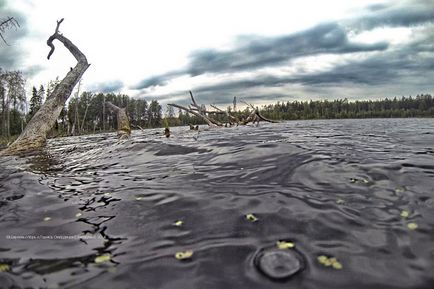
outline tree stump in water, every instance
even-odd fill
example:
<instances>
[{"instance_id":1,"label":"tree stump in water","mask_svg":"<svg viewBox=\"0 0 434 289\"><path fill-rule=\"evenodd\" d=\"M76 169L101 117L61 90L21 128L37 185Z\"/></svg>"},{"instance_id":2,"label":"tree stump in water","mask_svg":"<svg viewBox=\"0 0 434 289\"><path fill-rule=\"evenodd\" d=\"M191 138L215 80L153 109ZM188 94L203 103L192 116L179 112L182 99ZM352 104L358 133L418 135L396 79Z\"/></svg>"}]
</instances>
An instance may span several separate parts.
<instances>
[{"instance_id":1,"label":"tree stump in water","mask_svg":"<svg viewBox=\"0 0 434 289\"><path fill-rule=\"evenodd\" d=\"M33 150L41 147L45 145L48 132L52 129L73 89L89 66L85 56L73 43L59 32L59 27L63 20L62 18L57 24L55 32L47 41L47 45L51 47L48 57L48 60L53 53L55 48L52 42L56 39L64 44L64 45L77 60L76 66L68 72L64 79L58 84L42 106L35 114L19 137L5 150L0 153L3 155L11 155Z\"/></svg>"},{"instance_id":2,"label":"tree stump in water","mask_svg":"<svg viewBox=\"0 0 434 289\"><path fill-rule=\"evenodd\" d=\"M131 134L131 130L128 117L126 113L126 109L124 108L120 108L108 101L107 100L106 104L109 110L117 114L117 118L118 134L119 138L122 139L129 138Z\"/></svg>"}]
</instances>

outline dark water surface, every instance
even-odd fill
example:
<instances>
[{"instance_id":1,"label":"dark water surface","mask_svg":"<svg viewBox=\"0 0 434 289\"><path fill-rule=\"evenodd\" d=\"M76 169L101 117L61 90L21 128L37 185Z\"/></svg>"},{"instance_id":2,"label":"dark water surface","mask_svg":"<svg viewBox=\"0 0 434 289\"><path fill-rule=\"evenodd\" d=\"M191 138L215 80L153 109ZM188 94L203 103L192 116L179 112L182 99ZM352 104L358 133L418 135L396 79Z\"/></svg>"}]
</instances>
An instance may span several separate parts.
<instances>
[{"instance_id":1,"label":"dark water surface","mask_svg":"<svg viewBox=\"0 0 434 289\"><path fill-rule=\"evenodd\" d=\"M0 288L7 288L235 288L434 288L434 119L378 119L372 120L302 121L223 129L206 129L196 132L174 127L172 137L167 139L157 130L135 131L131 140L118 142L113 133L51 140L45 151L34 157L18 158L2 157L0 167L0 263L4 272L0 274ZM260 273L254 265L254 258L261 250L275 248L278 240L292 241L301 258L305 268L289 279L275 281ZM343 269L325 266L316 259L322 255L337 258ZM182 261L175 259L175 252L193 250L192 259ZM246 219L245 214L253 214L258 219L255 223ZM176 220L184 221L180 227L173 224Z\"/></svg>"}]
</instances>

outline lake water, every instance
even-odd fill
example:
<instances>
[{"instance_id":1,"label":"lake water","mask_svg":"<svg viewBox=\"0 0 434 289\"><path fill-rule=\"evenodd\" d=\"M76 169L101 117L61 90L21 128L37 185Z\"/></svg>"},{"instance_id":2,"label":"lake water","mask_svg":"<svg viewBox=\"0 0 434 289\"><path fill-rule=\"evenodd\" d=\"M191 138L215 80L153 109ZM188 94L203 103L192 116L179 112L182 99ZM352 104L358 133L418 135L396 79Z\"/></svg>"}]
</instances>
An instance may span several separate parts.
<instances>
[{"instance_id":1,"label":"lake water","mask_svg":"<svg viewBox=\"0 0 434 289\"><path fill-rule=\"evenodd\" d=\"M184 127L173 128L171 138L165 139L161 130L134 131L131 140L119 142L113 133L50 140L45 151L24 158L2 157L0 167L0 265L0 288L239 288L434 288L434 119L375 119L364 120L295 121L276 124L262 124L258 127L240 127L191 131ZM275 281L257 270L254 259L260 251L275 248L278 240L292 242L301 259L304 269L290 278ZM336 269L318 262L318 256L335 257L343 267ZM187 250L194 252L188 260L176 260L175 253ZM252 214L256 221L248 220L246 214Z\"/></svg>"}]
</instances>

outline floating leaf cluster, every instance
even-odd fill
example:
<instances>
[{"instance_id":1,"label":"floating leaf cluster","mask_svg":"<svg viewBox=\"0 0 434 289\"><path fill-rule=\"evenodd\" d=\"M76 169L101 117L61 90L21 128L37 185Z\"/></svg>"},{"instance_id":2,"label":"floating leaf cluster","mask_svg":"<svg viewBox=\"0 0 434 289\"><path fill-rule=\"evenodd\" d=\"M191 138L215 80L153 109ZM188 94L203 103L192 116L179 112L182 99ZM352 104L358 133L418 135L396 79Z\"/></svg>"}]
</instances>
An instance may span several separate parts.
<instances>
[{"instance_id":1,"label":"floating leaf cluster","mask_svg":"<svg viewBox=\"0 0 434 289\"><path fill-rule=\"evenodd\" d=\"M175 221L173 225L178 227L182 226L184 222L182 220L178 220L176 221Z\"/></svg>"},{"instance_id":2,"label":"floating leaf cluster","mask_svg":"<svg viewBox=\"0 0 434 289\"><path fill-rule=\"evenodd\" d=\"M318 262L323 265L327 267L331 267L335 269L339 270L343 268L342 264L334 257L332 257L330 258L324 255L322 255L317 257Z\"/></svg>"},{"instance_id":3,"label":"floating leaf cluster","mask_svg":"<svg viewBox=\"0 0 434 289\"><path fill-rule=\"evenodd\" d=\"M339 198L339 199L336 200L337 205L338 204L342 204L346 202L344 200Z\"/></svg>"},{"instance_id":4,"label":"floating leaf cluster","mask_svg":"<svg viewBox=\"0 0 434 289\"><path fill-rule=\"evenodd\" d=\"M251 222L255 222L259 220L258 219L254 214L250 213L248 214L245 215L245 216L247 220Z\"/></svg>"},{"instance_id":5,"label":"floating leaf cluster","mask_svg":"<svg viewBox=\"0 0 434 289\"><path fill-rule=\"evenodd\" d=\"M4 264L0 263L0 272L5 272L10 270L10 266L8 264Z\"/></svg>"},{"instance_id":6,"label":"floating leaf cluster","mask_svg":"<svg viewBox=\"0 0 434 289\"><path fill-rule=\"evenodd\" d=\"M368 184L369 182L369 180L368 179L364 179L350 178L350 182L352 183L361 184Z\"/></svg>"},{"instance_id":7,"label":"floating leaf cluster","mask_svg":"<svg viewBox=\"0 0 434 289\"><path fill-rule=\"evenodd\" d=\"M406 218L409 217L410 213L408 212L410 211L404 210L400 213L400 215L402 218Z\"/></svg>"},{"instance_id":8,"label":"floating leaf cluster","mask_svg":"<svg viewBox=\"0 0 434 289\"><path fill-rule=\"evenodd\" d=\"M413 223L408 223L407 225L408 229L413 230L417 229L418 227L417 223L411 222Z\"/></svg>"},{"instance_id":9,"label":"floating leaf cluster","mask_svg":"<svg viewBox=\"0 0 434 289\"><path fill-rule=\"evenodd\" d=\"M191 259L193 255L193 251L192 250L189 250L185 251L178 252L175 254L175 258L179 260L182 260Z\"/></svg>"},{"instance_id":10,"label":"floating leaf cluster","mask_svg":"<svg viewBox=\"0 0 434 289\"><path fill-rule=\"evenodd\" d=\"M294 248L295 246L296 245L292 242L286 241L277 241L276 244L277 248L282 250L287 249Z\"/></svg>"},{"instance_id":11,"label":"floating leaf cluster","mask_svg":"<svg viewBox=\"0 0 434 289\"><path fill-rule=\"evenodd\" d=\"M94 260L94 262L98 264L106 262L111 260L111 255L109 254L102 254L104 255L97 256Z\"/></svg>"}]
</instances>

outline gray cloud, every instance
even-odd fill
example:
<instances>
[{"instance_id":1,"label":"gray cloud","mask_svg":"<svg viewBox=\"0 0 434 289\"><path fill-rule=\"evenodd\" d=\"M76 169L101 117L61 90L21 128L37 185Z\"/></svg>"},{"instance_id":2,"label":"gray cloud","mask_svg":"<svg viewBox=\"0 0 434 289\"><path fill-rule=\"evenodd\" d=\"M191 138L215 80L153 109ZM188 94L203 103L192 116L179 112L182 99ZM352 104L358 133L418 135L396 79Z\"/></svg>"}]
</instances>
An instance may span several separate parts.
<instances>
[{"instance_id":1,"label":"gray cloud","mask_svg":"<svg viewBox=\"0 0 434 289\"><path fill-rule=\"evenodd\" d=\"M142 89L150 87L161 86L163 86L167 84L172 78L185 74L185 71L174 71L168 73L144 79L137 84L131 87L133 89Z\"/></svg>"},{"instance_id":2,"label":"gray cloud","mask_svg":"<svg viewBox=\"0 0 434 289\"><path fill-rule=\"evenodd\" d=\"M371 13L353 22L352 25L359 30L369 30L378 27L408 27L434 21L434 3L430 0L421 0L417 1L403 1L393 6L379 5L374 5L367 8Z\"/></svg>"},{"instance_id":3,"label":"gray cloud","mask_svg":"<svg viewBox=\"0 0 434 289\"><path fill-rule=\"evenodd\" d=\"M286 36L263 38L251 38L245 41L234 50L226 52L210 49L193 52L190 56L190 63L187 69L180 71L171 72L142 80L139 84L133 87L135 89L142 89L159 85L165 85L171 78L186 74L195 76L207 73L223 73L250 70L265 67L276 66L295 58L300 57L325 53L334 54L341 54L358 52L379 51L387 49L388 44L384 42L372 44L363 44L350 42L344 29L336 23L327 23L301 32Z\"/></svg>"},{"instance_id":4,"label":"gray cloud","mask_svg":"<svg viewBox=\"0 0 434 289\"><path fill-rule=\"evenodd\" d=\"M45 68L45 67L41 65L32 65L22 70L26 78L28 78L32 77L36 75L40 72L46 69Z\"/></svg>"},{"instance_id":5,"label":"gray cloud","mask_svg":"<svg viewBox=\"0 0 434 289\"><path fill-rule=\"evenodd\" d=\"M394 85L397 87L401 86L406 88L419 89L419 92L433 89L432 79L434 79L434 42L431 37L434 26L426 29L428 31L422 31L420 37L416 40L400 47L399 49L382 52L361 61L352 61L335 67L330 70L316 73L304 74L292 76L281 77L269 75L259 75L251 79L238 81L232 81L209 85L205 85L193 88L194 91L207 99L211 100L223 96L222 101L226 98L230 99L230 95L249 95L252 91L268 89L272 91L279 87L283 95L287 94L288 85L301 85L308 88L359 87L367 88Z\"/></svg>"},{"instance_id":6,"label":"gray cloud","mask_svg":"<svg viewBox=\"0 0 434 289\"><path fill-rule=\"evenodd\" d=\"M191 56L191 64L187 70L190 75L194 76L206 73L212 73L231 72L248 70L279 65L285 62L295 58L306 56L316 55L324 53L333 54L341 54L358 52L379 51L387 49L388 44L383 42L372 44L363 44L350 42L344 29L336 23L329 23L320 25L302 32L280 37L254 39L233 50L228 52L224 52L213 50L205 50L193 53Z\"/></svg>"},{"instance_id":7,"label":"gray cloud","mask_svg":"<svg viewBox=\"0 0 434 289\"><path fill-rule=\"evenodd\" d=\"M390 51L387 43L383 42L371 44L354 43L349 40L346 32L370 30L377 27L406 27L423 24L429 27L434 18L434 12L432 0L423 0L419 1L407 1L395 2L391 5L372 5L368 7L366 15L355 20L341 23L326 23L301 32L285 36L275 37L246 37L235 49L228 51L222 51L211 49L196 51L190 55L190 62L184 71L171 72L143 80L135 89L141 89L159 85L165 85L174 77L184 74L195 76L207 73L231 73L281 65L293 59L301 57L322 54L342 54L377 51L370 59L362 62L355 62L337 67L328 72L306 75L290 78L281 78L270 75L260 77L254 80L246 80L199 87L194 89L202 93L222 91L235 92L240 89L256 87L275 87L284 85L288 83L298 83L308 85L329 85L341 83L354 83L370 85L378 85L405 75L429 73L432 58L421 53L424 48L428 54L433 51L432 42L427 36L423 41L413 43L404 47L397 47L398 51ZM425 36L433 35L431 30L426 29Z\"/></svg>"},{"instance_id":8,"label":"gray cloud","mask_svg":"<svg viewBox=\"0 0 434 289\"><path fill-rule=\"evenodd\" d=\"M104 93L117 92L121 90L124 86L123 82L119 81L120 80L117 80L113 81L98 83L92 85L87 89L93 92L100 92Z\"/></svg>"}]
</instances>

